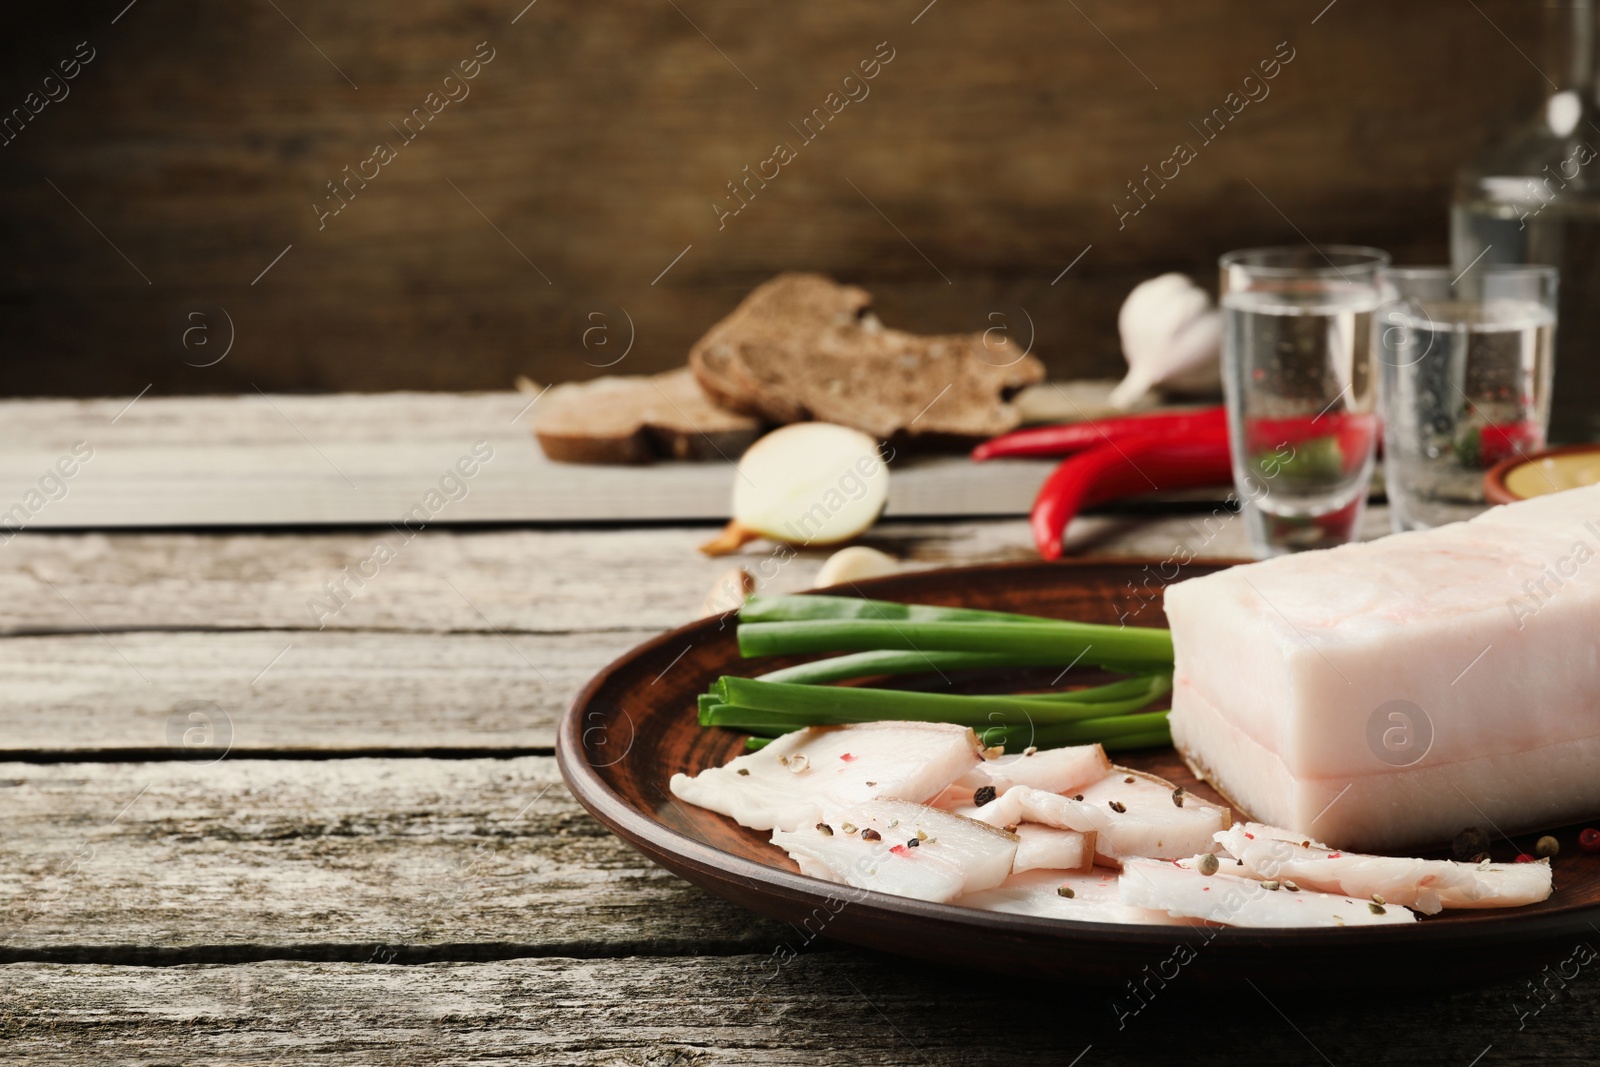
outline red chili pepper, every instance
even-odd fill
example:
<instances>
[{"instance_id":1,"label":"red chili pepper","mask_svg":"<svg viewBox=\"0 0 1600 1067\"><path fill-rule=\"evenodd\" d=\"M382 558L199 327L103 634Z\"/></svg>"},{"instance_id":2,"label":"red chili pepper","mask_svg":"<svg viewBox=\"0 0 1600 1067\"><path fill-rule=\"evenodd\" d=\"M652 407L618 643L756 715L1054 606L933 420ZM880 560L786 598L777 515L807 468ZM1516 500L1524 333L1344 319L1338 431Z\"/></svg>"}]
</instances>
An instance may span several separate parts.
<instances>
[{"instance_id":1,"label":"red chili pepper","mask_svg":"<svg viewBox=\"0 0 1600 1067\"><path fill-rule=\"evenodd\" d=\"M1043 457L1063 456L1108 443L1146 436L1178 437L1191 436L1226 424L1225 408L1219 406L1194 411L1123 417L1102 420L1034 427L1011 432L980 444L971 452L971 459L980 462L996 458Z\"/></svg>"},{"instance_id":2,"label":"red chili pepper","mask_svg":"<svg viewBox=\"0 0 1600 1067\"><path fill-rule=\"evenodd\" d=\"M1083 506L1147 492L1231 483L1232 469L1226 426L1220 426L1179 440L1155 436L1129 438L1085 451L1064 460L1043 484L1034 503L1030 523L1040 555L1049 561L1059 558L1063 552L1062 539L1069 521Z\"/></svg>"}]
</instances>

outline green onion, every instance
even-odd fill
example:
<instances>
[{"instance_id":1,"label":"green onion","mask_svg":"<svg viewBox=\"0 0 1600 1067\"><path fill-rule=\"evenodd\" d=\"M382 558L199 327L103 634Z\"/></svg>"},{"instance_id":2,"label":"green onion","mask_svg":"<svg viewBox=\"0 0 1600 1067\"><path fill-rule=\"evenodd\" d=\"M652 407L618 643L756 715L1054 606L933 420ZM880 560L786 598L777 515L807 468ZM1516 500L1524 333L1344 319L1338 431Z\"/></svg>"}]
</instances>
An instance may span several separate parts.
<instances>
[{"instance_id":1,"label":"green onion","mask_svg":"<svg viewBox=\"0 0 1600 1067\"><path fill-rule=\"evenodd\" d=\"M700 724L749 729L885 721L948 722L980 729L994 727L1037 728L1087 719L1100 723L1139 709L1170 690L1170 676L1158 675L1115 684L1126 696L1109 700L1073 701L1059 697L952 695L854 687L810 686L724 676L711 687L715 702L700 709Z\"/></svg>"},{"instance_id":2,"label":"green onion","mask_svg":"<svg viewBox=\"0 0 1600 1067\"><path fill-rule=\"evenodd\" d=\"M1106 751L1120 751L1145 748L1170 746L1172 742L1170 730L1164 729L1145 733L1120 736L1106 739L1100 743ZM763 746L767 741L763 739Z\"/></svg>"},{"instance_id":3,"label":"green onion","mask_svg":"<svg viewBox=\"0 0 1600 1067\"><path fill-rule=\"evenodd\" d=\"M739 611L740 623L818 620L870 619L926 622L971 622L976 623L1019 622L1030 623L1059 621L1040 616L1007 613L977 609L940 607L836 596L796 595L790 596L751 597Z\"/></svg>"},{"instance_id":4,"label":"green onion","mask_svg":"<svg viewBox=\"0 0 1600 1067\"><path fill-rule=\"evenodd\" d=\"M1030 746L1047 748L1096 743L1114 743L1117 738L1143 736L1167 729L1167 711L1089 719L1060 724L1004 723L978 729L977 733L986 747L1003 743L1010 752Z\"/></svg>"},{"instance_id":5,"label":"green onion","mask_svg":"<svg viewBox=\"0 0 1600 1067\"><path fill-rule=\"evenodd\" d=\"M1109 663L1171 668L1173 652L1170 631L1063 622L989 624L965 622L905 622L858 620L740 624L737 632L741 655L754 656L897 649L916 652L1005 652L1014 656L1045 657L1068 663L1080 661L1097 666Z\"/></svg>"},{"instance_id":6,"label":"green onion","mask_svg":"<svg viewBox=\"0 0 1600 1067\"><path fill-rule=\"evenodd\" d=\"M816 684L866 677L992 668L1040 666L1064 666L1059 656L1025 656L1002 652L938 652L927 654L916 651L881 650L855 653L814 661L769 672L757 677L765 681Z\"/></svg>"},{"instance_id":7,"label":"green onion","mask_svg":"<svg viewBox=\"0 0 1600 1067\"><path fill-rule=\"evenodd\" d=\"M1141 711L1171 689L1172 641L1167 630L1078 623L1039 616L831 596L752 597L740 612L739 647L744 656L844 653L750 678L720 677L698 701L699 723L745 731L747 748L757 750L779 735L811 726L883 721L943 722L971 727L990 745L1051 747L1099 742L1112 751L1171 744L1167 711ZM1079 663L1135 676L1093 687L1011 695L967 695L824 684L891 676L1024 667L1062 667L1064 671Z\"/></svg>"},{"instance_id":8,"label":"green onion","mask_svg":"<svg viewBox=\"0 0 1600 1067\"><path fill-rule=\"evenodd\" d=\"M1171 675L1165 671L1150 675L1144 675L1094 687L1045 693L1034 693L1022 694L1030 698L1077 703L1102 704L1116 702L1146 694L1162 695L1171 690Z\"/></svg>"}]
</instances>

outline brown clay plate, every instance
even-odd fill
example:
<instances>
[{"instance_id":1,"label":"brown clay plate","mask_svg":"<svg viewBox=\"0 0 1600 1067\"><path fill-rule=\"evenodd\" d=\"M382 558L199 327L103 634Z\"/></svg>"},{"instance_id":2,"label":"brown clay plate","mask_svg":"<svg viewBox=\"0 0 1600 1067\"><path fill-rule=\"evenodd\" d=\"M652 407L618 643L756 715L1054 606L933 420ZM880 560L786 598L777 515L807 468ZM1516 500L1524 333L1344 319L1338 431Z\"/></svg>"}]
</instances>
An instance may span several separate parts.
<instances>
[{"instance_id":1,"label":"brown clay plate","mask_svg":"<svg viewBox=\"0 0 1600 1067\"><path fill-rule=\"evenodd\" d=\"M1447 912L1406 927L1296 930L1194 929L1072 922L995 913L862 891L806 877L762 834L670 796L669 776L722 764L743 750L743 735L697 724L695 696L721 674L754 675L796 660L739 658L731 618L710 618L685 626L645 643L606 668L584 688L560 724L557 753L563 776L579 800L593 815L653 861L717 895L818 936L949 965L1094 984L1114 984L1182 967L1192 983L1230 984L1244 978L1306 988L1430 988L1532 970L1570 955L1600 927L1600 858L1577 849L1577 826L1556 831L1564 850L1555 862L1556 893L1543 904L1517 909ZM859 583L854 589L877 598L1022 612L1094 622L1163 626L1159 593L1168 561L1007 564L920 572ZM1119 756L1121 763L1162 775L1209 799L1219 800L1168 748ZM1014 691L1034 681L1024 670L959 679L971 691ZM1532 836L1495 842L1496 860L1532 848ZM1198 576L1228 564L1194 562L1184 566L1182 577Z\"/></svg>"}]
</instances>

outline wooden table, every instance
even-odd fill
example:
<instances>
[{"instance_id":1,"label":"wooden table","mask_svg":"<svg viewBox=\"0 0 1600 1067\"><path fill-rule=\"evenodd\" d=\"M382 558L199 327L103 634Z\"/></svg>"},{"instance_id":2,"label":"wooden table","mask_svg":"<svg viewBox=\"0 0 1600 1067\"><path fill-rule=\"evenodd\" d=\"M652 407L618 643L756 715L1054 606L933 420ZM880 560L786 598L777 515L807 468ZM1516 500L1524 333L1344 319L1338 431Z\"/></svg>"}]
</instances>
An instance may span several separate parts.
<instances>
[{"instance_id":1,"label":"wooden table","mask_svg":"<svg viewBox=\"0 0 1600 1067\"><path fill-rule=\"evenodd\" d=\"M320 618L306 607L394 527L118 531L119 515L76 513L79 531L25 530L0 549L0 746L0 1058L22 1062L754 1064L1439 1063L1592 1062L1596 976L1411 996L1307 1001L1266 975L1225 998L1175 980L1140 991L1054 989L982 974L952 973L822 941L719 901L646 863L585 815L562 786L552 755L555 718L589 674L639 641L691 617L726 564L697 555L705 524L452 527L433 523L410 538L335 611ZM870 539L915 567L1029 557L1025 523L1010 518L882 523ZM1167 555L1179 541L1217 556L1243 550L1239 525L1192 515L1087 518L1073 525L1074 545L1109 555ZM5 487L36 479L39 455L105 428L123 402L59 407L9 405ZM183 471L227 478L207 461L241 438L236 401L169 401L149 406ZM388 433L437 443L447 460L471 445L438 429L465 412L486 425L517 397L406 399L414 420ZM318 399L328 419L308 429L291 463L319 465L339 427L367 426L395 398ZM823 555L803 552L767 588L807 588ZM94 464L124 463L105 443L63 502L89 508ZM124 505L181 515L187 505L174 473L163 493ZM423 492L439 475L429 454L398 499ZM275 485L267 498L292 511L294 486ZM118 479L103 499L133 499L136 487ZM16 438L31 411L33 440ZM287 412L308 402L273 398Z\"/></svg>"}]
</instances>

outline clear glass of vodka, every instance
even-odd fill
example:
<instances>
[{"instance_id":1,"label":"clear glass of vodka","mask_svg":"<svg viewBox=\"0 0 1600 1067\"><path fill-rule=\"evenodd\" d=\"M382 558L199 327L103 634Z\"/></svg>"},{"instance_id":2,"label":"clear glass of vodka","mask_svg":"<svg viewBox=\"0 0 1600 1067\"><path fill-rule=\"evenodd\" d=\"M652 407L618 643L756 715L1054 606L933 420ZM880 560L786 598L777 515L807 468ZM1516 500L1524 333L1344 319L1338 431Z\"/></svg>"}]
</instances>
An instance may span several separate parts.
<instances>
[{"instance_id":1,"label":"clear glass of vodka","mask_svg":"<svg viewBox=\"0 0 1600 1067\"><path fill-rule=\"evenodd\" d=\"M1561 272L1558 311L1561 327L1555 350L1549 434L1553 442L1574 443L1600 440L1600 61L1600 4L1593 0L1544 3L1544 57L1534 56L1550 91L1542 106L1458 173L1452 211L1451 260L1457 271L1489 265L1535 264L1556 267ZM1518 20L1536 19L1541 5L1526 4L1517 11Z\"/></svg>"},{"instance_id":2,"label":"clear glass of vodka","mask_svg":"<svg viewBox=\"0 0 1600 1067\"><path fill-rule=\"evenodd\" d=\"M1380 310L1380 350L1385 482L1395 531L1427 528L1471 517L1484 509L1483 472L1500 461L1544 447L1549 421L1557 313L1558 271L1552 266L1477 266L1461 272L1445 267L1395 268L1387 272L1395 301Z\"/></svg>"},{"instance_id":3,"label":"clear glass of vodka","mask_svg":"<svg viewBox=\"0 0 1600 1067\"><path fill-rule=\"evenodd\" d=\"M1377 311L1385 300L1384 272L1390 256L1379 249L1349 246L1304 246L1240 250L1220 257L1221 301L1224 317L1223 362L1234 479L1254 551L1260 557L1333 546L1354 540L1363 514L1378 438L1376 363Z\"/></svg>"}]
</instances>

